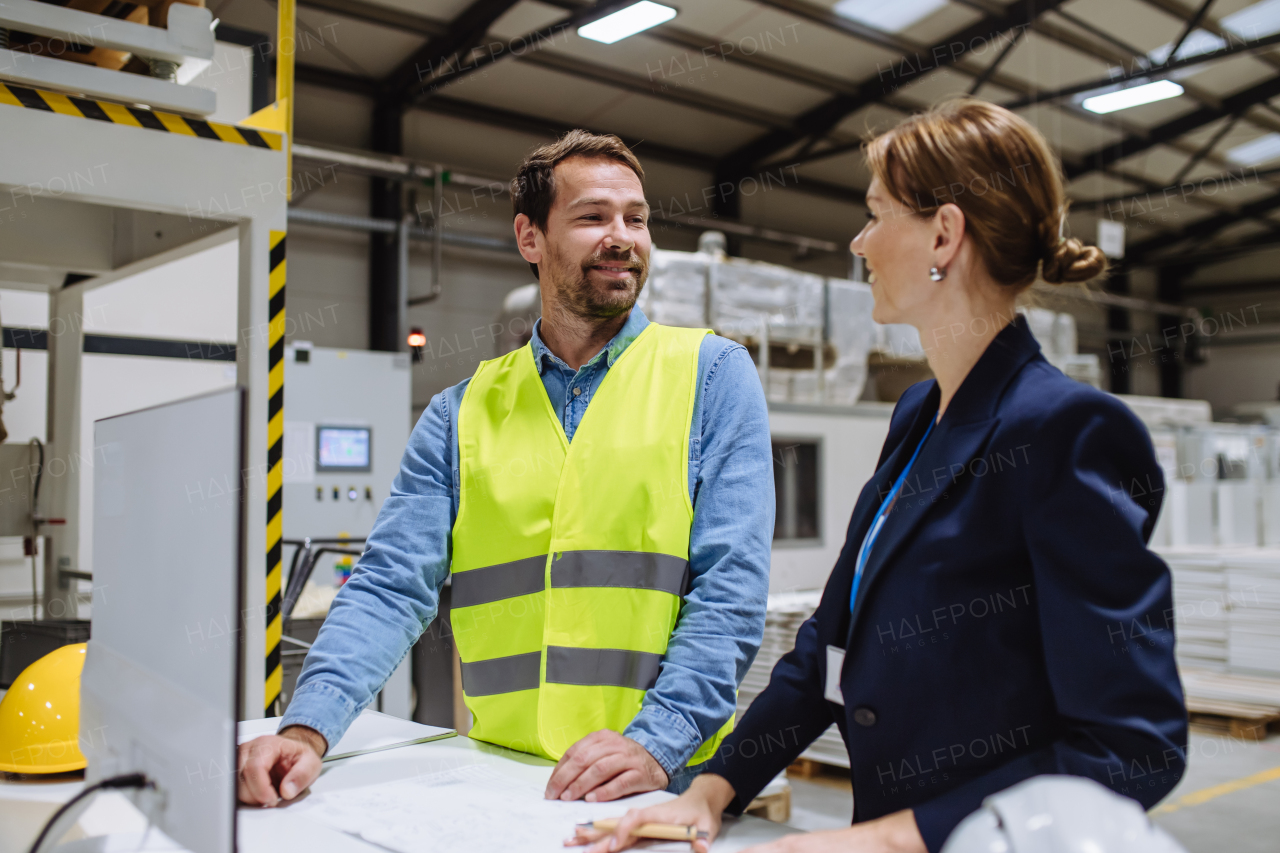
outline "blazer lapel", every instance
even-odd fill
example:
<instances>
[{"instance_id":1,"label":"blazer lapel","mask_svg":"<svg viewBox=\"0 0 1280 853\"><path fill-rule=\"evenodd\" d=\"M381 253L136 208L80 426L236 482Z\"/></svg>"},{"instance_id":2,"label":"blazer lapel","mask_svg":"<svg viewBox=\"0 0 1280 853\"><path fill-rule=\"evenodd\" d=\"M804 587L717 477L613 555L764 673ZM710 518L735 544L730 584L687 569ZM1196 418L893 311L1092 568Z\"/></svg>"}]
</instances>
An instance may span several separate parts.
<instances>
[{"instance_id":1,"label":"blazer lapel","mask_svg":"<svg viewBox=\"0 0 1280 853\"><path fill-rule=\"evenodd\" d=\"M1040 352L1021 315L998 334L965 379L913 465L894 506L889 511L868 560L848 627L846 649L877 576L889 566L894 556L948 490L972 473L974 460L985 450L989 438L999 422L998 403L1005 387L1024 364ZM853 548L859 548L875 512L923 436L929 418L937 416L936 392L927 396L910 431L872 479L873 489L866 489L854 512L858 523L849 530L859 537Z\"/></svg>"},{"instance_id":2,"label":"blazer lapel","mask_svg":"<svg viewBox=\"0 0 1280 853\"><path fill-rule=\"evenodd\" d=\"M888 513L867 562L850 624L851 632L878 576L900 548L952 486L969 475L973 461L983 450L999 419L993 419L947 428L938 423L919 455L893 507Z\"/></svg>"}]
</instances>

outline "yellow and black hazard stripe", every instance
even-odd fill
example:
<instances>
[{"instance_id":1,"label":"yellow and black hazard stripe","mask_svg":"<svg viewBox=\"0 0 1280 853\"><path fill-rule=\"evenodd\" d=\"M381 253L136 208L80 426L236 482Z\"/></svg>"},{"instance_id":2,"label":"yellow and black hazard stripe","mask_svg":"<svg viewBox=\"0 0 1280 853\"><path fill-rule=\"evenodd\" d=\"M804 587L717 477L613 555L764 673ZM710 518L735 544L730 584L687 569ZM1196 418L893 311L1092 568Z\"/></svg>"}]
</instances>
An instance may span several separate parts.
<instances>
[{"instance_id":1,"label":"yellow and black hazard stripe","mask_svg":"<svg viewBox=\"0 0 1280 853\"><path fill-rule=\"evenodd\" d=\"M268 461L267 474L266 583L265 714L273 717L281 712L276 706L282 690L281 641L282 637L282 478L284 374L285 291L286 273L286 231L270 231L269 321L268 330L268 420L267 431Z\"/></svg>"},{"instance_id":2,"label":"yellow and black hazard stripe","mask_svg":"<svg viewBox=\"0 0 1280 853\"><path fill-rule=\"evenodd\" d=\"M179 116L175 114L82 98L0 82L0 104L38 110L76 117L206 139L279 151L283 146L281 134Z\"/></svg>"}]
</instances>

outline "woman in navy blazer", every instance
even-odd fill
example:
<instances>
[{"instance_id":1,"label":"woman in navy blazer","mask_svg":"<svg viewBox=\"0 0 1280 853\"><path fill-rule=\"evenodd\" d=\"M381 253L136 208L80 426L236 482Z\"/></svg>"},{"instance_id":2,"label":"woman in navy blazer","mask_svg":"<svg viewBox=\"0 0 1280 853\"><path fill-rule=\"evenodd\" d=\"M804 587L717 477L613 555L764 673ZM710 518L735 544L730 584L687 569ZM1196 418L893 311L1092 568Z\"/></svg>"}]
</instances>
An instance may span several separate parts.
<instances>
[{"instance_id":1,"label":"woman in navy blazer","mask_svg":"<svg viewBox=\"0 0 1280 853\"><path fill-rule=\"evenodd\" d=\"M723 810L735 814L835 721L849 750L854 800L852 828L790 837L767 850L938 851L954 827L989 795L1038 774L1071 774L1092 778L1150 808L1175 786L1184 768L1188 721L1174 660L1170 571L1146 546L1159 510L1163 479L1145 428L1118 399L1068 378L1046 361L1015 307L1015 297L1039 276L1052 283L1092 279L1106 266L1099 250L1060 236L1066 208L1057 161L1036 129L999 106L963 99L914 117L868 145L870 221L851 245L871 270L877 322L915 325L936 378L910 387L895 408L877 469L855 505L844 546L816 611L723 747L684 795L665 805L630 813L613 836L578 838L601 851L626 847L630 827L649 820L698 825L715 837Z\"/></svg>"}]
</instances>

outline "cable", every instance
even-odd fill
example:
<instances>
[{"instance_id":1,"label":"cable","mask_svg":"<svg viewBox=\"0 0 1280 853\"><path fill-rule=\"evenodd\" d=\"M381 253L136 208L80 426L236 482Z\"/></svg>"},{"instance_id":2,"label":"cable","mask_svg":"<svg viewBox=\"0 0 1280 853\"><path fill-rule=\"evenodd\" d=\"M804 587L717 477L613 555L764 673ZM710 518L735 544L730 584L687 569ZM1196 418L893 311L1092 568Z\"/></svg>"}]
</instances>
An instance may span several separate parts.
<instances>
[{"instance_id":1,"label":"cable","mask_svg":"<svg viewBox=\"0 0 1280 853\"><path fill-rule=\"evenodd\" d=\"M141 788L155 788L154 783L148 780L144 774L132 773L107 778L87 787L60 808L45 825L30 849L30 853L41 853L47 839L52 847L71 826L68 822L55 836L52 831L70 814L72 823L79 817L80 811L75 808L85 798L102 790Z\"/></svg>"},{"instance_id":2,"label":"cable","mask_svg":"<svg viewBox=\"0 0 1280 853\"><path fill-rule=\"evenodd\" d=\"M37 553L38 529L33 519L32 528L32 546L31 550L32 582L32 622L36 621L38 616L37 563ZM33 493L29 505L33 518L37 512L37 505L42 476L44 461L44 445L37 437L33 437L28 444L37 446L39 453L39 459L33 483Z\"/></svg>"}]
</instances>

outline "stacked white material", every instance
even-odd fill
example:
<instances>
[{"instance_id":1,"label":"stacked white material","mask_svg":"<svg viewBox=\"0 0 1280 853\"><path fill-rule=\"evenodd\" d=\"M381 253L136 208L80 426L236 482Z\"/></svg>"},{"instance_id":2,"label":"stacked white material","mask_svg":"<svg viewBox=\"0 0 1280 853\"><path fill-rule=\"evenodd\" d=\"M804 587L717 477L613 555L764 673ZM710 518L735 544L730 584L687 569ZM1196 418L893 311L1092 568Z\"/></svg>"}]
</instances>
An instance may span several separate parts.
<instances>
[{"instance_id":1,"label":"stacked white material","mask_svg":"<svg viewBox=\"0 0 1280 853\"><path fill-rule=\"evenodd\" d=\"M1261 533L1263 545L1272 547L1280 546L1280 431L1275 424L1269 422L1263 438L1261 453L1264 479L1260 485L1261 497Z\"/></svg>"},{"instance_id":2,"label":"stacked white material","mask_svg":"<svg viewBox=\"0 0 1280 853\"><path fill-rule=\"evenodd\" d=\"M1272 718L1280 714L1280 680L1234 673L1222 673L1186 668L1180 671L1189 710L1194 713L1216 714L1247 719Z\"/></svg>"},{"instance_id":3,"label":"stacked white material","mask_svg":"<svg viewBox=\"0 0 1280 853\"><path fill-rule=\"evenodd\" d=\"M816 611L821 595L819 590L770 595L761 649L739 688L738 703L738 718L742 717L752 702L768 685L771 673L778 660L794 648L796 635L801 625ZM801 755L823 763L848 768L850 764L846 748L837 728L834 724Z\"/></svg>"},{"instance_id":4,"label":"stacked white material","mask_svg":"<svg viewBox=\"0 0 1280 853\"><path fill-rule=\"evenodd\" d=\"M1208 424L1212 421L1212 408L1206 400L1190 400L1123 394L1116 394L1115 396L1126 404L1149 428L1187 425Z\"/></svg>"},{"instance_id":5,"label":"stacked white material","mask_svg":"<svg viewBox=\"0 0 1280 853\"><path fill-rule=\"evenodd\" d=\"M926 355L918 331L915 327L905 324L883 324L875 323L872 349L886 357L899 360L924 361Z\"/></svg>"},{"instance_id":6,"label":"stacked white material","mask_svg":"<svg viewBox=\"0 0 1280 853\"><path fill-rule=\"evenodd\" d=\"M1225 551L1223 558L1225 568L1227 601L1230 613L1228 621L1228 661L1231 671L1274 676L1280 675L1280 549L1251 549L1239 552Z\"/></svg>"},{"instance_id":7,"label":"stacked white material","mask_svg":"<svg viewBox=\"0 0 1280 853\"><path fill-rule=\"evenodd\" d=\"M1161 549L1159 553L1170 566L1173 580L1174 621L1176 636L1176 655L1179 665L1219 671L1226 670L1228 666L1228 583L1221 551L1206 549ZM1166 628L1162 617L1156 617L1158 628Z\"/></svg>"},{"instance_id":8,"label":"stacked white material","mask_svg":"<svg viewBox=\"0 0 1280 853\"><path fill-rule=\"evenodd\" d=\"M1027 318L1029 328L1039 344L1045 358L1070 378L1100 388L1102 376L1101 364L1097 354L1079 354L1078 349L1077 331L1074 315L1036 307L1025 307L1017 309Z\"/></svg>"},{"instance_id":9,"label":"stacked white material","mask_svg":"<svg viewBox=\"0 0 1280 853\"><path fill-rule=\"evenodd\" d=\"M870 288L863 284L809 274L781 266L705 252L690 253L656 249L651 254L651 275L638 303L650 319L667 325L712 328L719 334L756 345L765 338L775 345L807 349L810 353L822 350L825 326L827 347L821 384L816 370L769 366L768 398L782 402L851 405L859 399L867 374L866 359L874 333Z\"/></svg>"}]
</instances>

